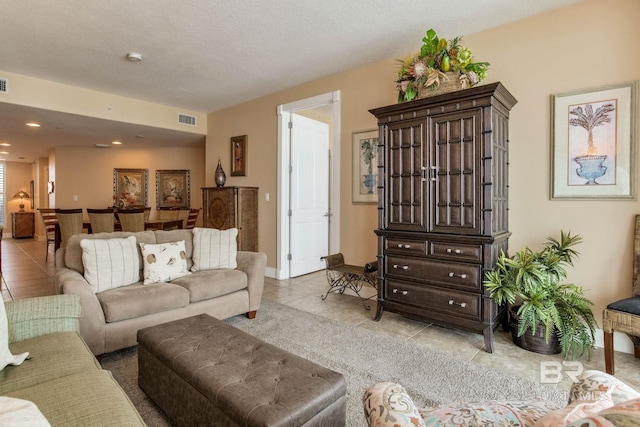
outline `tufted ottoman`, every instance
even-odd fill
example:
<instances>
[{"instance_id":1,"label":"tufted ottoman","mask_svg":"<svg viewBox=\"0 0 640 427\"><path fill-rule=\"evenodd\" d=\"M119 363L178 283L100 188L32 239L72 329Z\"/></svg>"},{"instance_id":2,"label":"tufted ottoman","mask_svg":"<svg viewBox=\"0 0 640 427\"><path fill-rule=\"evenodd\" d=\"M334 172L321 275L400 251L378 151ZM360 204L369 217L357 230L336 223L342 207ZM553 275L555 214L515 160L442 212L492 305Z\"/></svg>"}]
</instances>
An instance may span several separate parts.
<instances>
[{"instance_id":1,"label":"tufted ottoman","mask_svg":"<svg viewBox=\"0 0 640 427\"><path fill-rule=\"evenodd\" d=\"M167 415L177 426L344 426L346 421L346 383L342 375L265 342L206 314L149 327L138 331L139 386Z\"/></svg>"}]
</instances>

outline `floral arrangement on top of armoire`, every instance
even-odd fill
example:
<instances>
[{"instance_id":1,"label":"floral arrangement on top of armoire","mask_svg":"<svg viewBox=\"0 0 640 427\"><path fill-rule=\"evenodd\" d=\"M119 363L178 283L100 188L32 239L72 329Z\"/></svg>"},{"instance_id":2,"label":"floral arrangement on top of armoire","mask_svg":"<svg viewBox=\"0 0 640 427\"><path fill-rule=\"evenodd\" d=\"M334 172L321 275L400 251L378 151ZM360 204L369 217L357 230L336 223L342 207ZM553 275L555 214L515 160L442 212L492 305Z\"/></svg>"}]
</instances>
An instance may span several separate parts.
<instances>
[{"instance_id":1,"label":"floral arrangement on top of armoire","mask_svg":"<svg viewBox=\"0 0 640 427\"><path fill-rule=\"evenodd\" d=\"M458 36L450 40L439 38L432 28L426 32L420 52L399 61L400 65L397 82L398 96L398 102L410 101L414 99L472 87L476 85L486 77L489 64L488 62L473 62L473 54L469 48L462 46L462 37Z\"/></svg>"}]
</instances>

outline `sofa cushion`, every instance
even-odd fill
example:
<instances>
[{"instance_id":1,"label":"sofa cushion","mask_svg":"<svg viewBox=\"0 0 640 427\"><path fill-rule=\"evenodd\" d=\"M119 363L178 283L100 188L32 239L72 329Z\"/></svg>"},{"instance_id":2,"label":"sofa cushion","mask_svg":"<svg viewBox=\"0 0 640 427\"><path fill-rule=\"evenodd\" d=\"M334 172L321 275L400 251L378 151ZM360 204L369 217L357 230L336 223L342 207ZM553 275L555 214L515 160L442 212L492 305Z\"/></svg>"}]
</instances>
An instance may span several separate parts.
<instances>
[{"instance_id":1,"label":"sofa cushion","mask_svg":"<svg viewBox=\"0 0 640 427\"><path fill-rule=\"evenodd\" d=\"M42 413L53 426L111 427L140 426L146 425L128 397L112 376L111 372L100 369L93 369L79 372L9 393L10 397L29 400L36 404Z\"/></svg>"},{"instance_id":2,"label":"sofa cushion","mask_svg":"<svg viewBox=\"0 0 640 427\"><path fill-rule=\"evenodd\" d=\"M144 285L140 282L138 283L105 291L96 295L102 307L106 322L115 322L128 319L136 318L147 315L187 306L189 303L189 292L183 287L168 283L159 283Z\"/></svg>"},{"instance_id":3,"label":"sofa cushion","mask_svg":"<svg viewBox=\"0 0 640 427\"><path fill-rule=\"evenodd\" d=\"M247 288L247 276L244 272L237 270L222 269L216 270L201 271L194 273L189 276L176 279L170 283L181 286L189 291L190 302L193 303L214 298L235 292L239 290Z\"/></svg>"},{"instance_id":4,"label":"sofa cushion","mask_svg":"<svg viewBox=\"0 0 640 427\"><path fill-rule=\"evenodd\" d=\"M533 400L529 401L490 401L473 403L446 404L437 407L418 409L426 426L437 425L460 425L458 420L465 420L465 425L473 426L496 425L532 427L537 420L549 412L558 409L558 405L544 400Z\"/></svg>"},{"instance_id":5,"label":"sofa cushion","mask_svg":"<svg viewBox=\"0 0 640 427\"><path fill-rule=\"evenodd\" d=\"M135 233L129 232L100 233L92 234L78 234L70 237L66 247L64 249L64 266L84 274L84 268L82 260L82 249L80 245L80 240L91 239L120 238L125 238L131 236L135 237L137 243L143 242L146 243L156 243L156 240L154 232L149 230ZM142 262L141 255L138 251L140 269L143 264Z\"/></svg>"},{"instance_id":6,"label":"sofa cushion","mask_svg":"<svg viewBox=\"0 0 640 427\"><path fill-rule=\"evenodd\" d=\"M168 282L176 278L191 274L187 268L185 243L184 240L175 242L156 244L139 243L143 258L144 265L143 272L143 283L146 284L162 282Z\"/></svg>"},{"instance_id":7,"label":"sofa cushion","mask_svg":"<svg viewBox=\"0 0 640 427\"><path fill-rule=\"evenodd\" d=\"M139 281L139 260L137 254L136 240L133 235L126 238L100 239L85 239L80 241L80 245L83 250L82 256L84 268L84 276L95 294L110 289L128 285Z\"/></svg>"},{"instance_id":8,"label":"sofa cushion","mask_svg":"<svg viewBox=\"0 0 640 427\"><path fill-rule=\"evenodd\" d=\"M605 427L622 426L640 426L640 399L633 399L616 405L607 409L602 410L597 414L577 420L567 425L567 427L592 427L601 426Z\"/></svg>"},{"instance_id":9,"label":"sofa cushion","mask_svg":"<svg viewBox=\"0 0 640 427\"><path fill-rule=\"evenodd\" d=\"M238 228L232 228L225 230L221 230L210 228L199 228L197 227L193 229L193 256L192 254L193 265L190 271L201 271L215 269L233 269L237 268L237 242Z\"/></svg>"},{"instance_id":10,"label":"sofa cushion","mask_svg":"<svg viewBox=\"0 0 640 427\"><path fill-rule=\"evenodd\" d=\"M20 366L9 366L0 372L0 394L6 394L12 391L30 386L82 371L93 369L99 369L99 364L77 332L61 332L41 336L16 343L10 345L10 349L17 353L29 350L31 357Z\"/></svg>"},{"instance_id":11,"label":"sofa cushion","mask_svg":"<svg viewBox=\"0 0 640 427\"><path fill-rule=\"evenodd\" d=\"M3 298L0 302L0 372L8 365L20 365L27 357L29 353L27 352L22 354L14 355L9 348L9 334L7 318Z\"/></svg>"}]
</instances>

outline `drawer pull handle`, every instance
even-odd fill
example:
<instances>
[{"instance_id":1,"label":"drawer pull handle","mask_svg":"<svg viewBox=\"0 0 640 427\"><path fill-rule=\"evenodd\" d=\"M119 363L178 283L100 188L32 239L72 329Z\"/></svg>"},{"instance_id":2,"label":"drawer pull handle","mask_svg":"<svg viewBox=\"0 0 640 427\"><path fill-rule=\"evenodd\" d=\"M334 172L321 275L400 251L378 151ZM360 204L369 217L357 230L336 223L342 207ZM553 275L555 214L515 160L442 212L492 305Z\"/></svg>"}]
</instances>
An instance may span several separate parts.
<instances>
[{"instance_id":1,"label":"drawer pull handle","mask_svg":"<svg viewBox=\"0 0 640 427\"><path fill-rule=\"evenodd\" d=\"M402 248L409 249L412 247L408 244L398 244L398 248Z\"/></svg>"},{"instance_id":2,"label":"drawer pull handle","mask_svg":"<svg viewBox=\"0 0 640 427\"><path fill-rule=\"evenodd\" d=\"M409 266L407 265L399 266L398 264L394 264L393 267L394 269L398 269L400 268L404 270L408 270L409 268Z\"/></svg>"},{"instance_id":3,"label":"drawer pull handle","mask_svg":"<svg viewBox=\"0 0 640 427\"><path fill-rule=\"evenodd\" d=\"M406 295L408 294L408 290L400 291L396 288L394 288L392 292L395 294L397 294L399 291L402 295Z\"/></svg>"},{"instance_id":4,"label":"drawer pull handle","mask_svg":"<svg viewBox=\"0 0 640 427\"><path fill-rule=\"evenodd\" d=\"M467 278L467 274L463 274L457 275L453 272L451 272L447 275L450 277L458 277L462 279L466 279Z\"/></svg>"},{"instance_id":5,"label":"drawer pull handle","mask_svg":"<svg viewBox=\"0 0 640 427\"><path fill-rule=\"evenodd\" d=\"M455 302L452 298L452 300L449 300L449 305L458 305L462 308L464 308L466 307L466 303L465 302L459 303Z\"/></svg>"},{"instance_id":6,"label":"drawer pull handle","mask_svg":"<svg viewBox=\"0 0 640 427\"><path fill-rule=\"evenodd\" d=\"M455 249L448 248L447 251L447 253L451 253L460 254L462 253L462 250L458 249L453 250Z\"/></svg>"}]
</instances>

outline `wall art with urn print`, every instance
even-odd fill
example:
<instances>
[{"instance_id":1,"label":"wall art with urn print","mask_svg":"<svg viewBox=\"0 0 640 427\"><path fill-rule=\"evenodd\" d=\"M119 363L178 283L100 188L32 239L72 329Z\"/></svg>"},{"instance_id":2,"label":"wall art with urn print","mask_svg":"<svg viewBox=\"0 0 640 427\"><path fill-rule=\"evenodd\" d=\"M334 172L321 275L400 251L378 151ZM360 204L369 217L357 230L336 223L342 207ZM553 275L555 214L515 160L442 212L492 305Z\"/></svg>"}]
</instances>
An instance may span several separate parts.
<instances>
[{"instance_id":1,"label":"wall art with urn print","mask_svg":"<svg viewBox=\"0 0 640 427\"><path fill-rule=\"evenodd\" d=\"M117 208L126 208L143 207L147 206L148 186L148 169L114 169L113 182L114 189L113 200L113 206Z\"/></svg>"},{"instance_id":2,"label":"wall art with urn print","mask_svg":"<svg viewBox=\"0 0 640 427\"><path fill-rule=\"evenodd\" d=\"M353 133L353 177L352 200L355 203L376 203L378 200L377 177L378 169L378 161L377 157L378 149L378 129L359 131Z\"/></svg>"},{"instance_id":3,"label":"wall art with urn print","mask_svg":"<svg viewBox=\"0 0 640 427\"><path fill-rule=\"evenodd\" d=\"M190 170L156 170L156 201L158 209L175 208L190 208Z\"/></svg>"},{"instance_id":4,"label":"wall art with urn print","mask_svg":"<svg viewBox=\"0 0 640 427\"><path fill-rule=\"evenodd\" d=\"M635 123L637 82L628 83L560 94L552 96L553 142L552 157L552 199L608 198L623 199L635 199Z\"/></svg>"}]
</instances>

